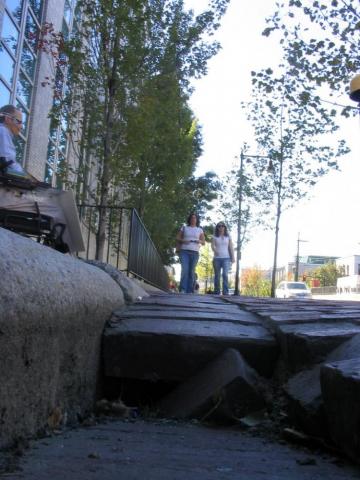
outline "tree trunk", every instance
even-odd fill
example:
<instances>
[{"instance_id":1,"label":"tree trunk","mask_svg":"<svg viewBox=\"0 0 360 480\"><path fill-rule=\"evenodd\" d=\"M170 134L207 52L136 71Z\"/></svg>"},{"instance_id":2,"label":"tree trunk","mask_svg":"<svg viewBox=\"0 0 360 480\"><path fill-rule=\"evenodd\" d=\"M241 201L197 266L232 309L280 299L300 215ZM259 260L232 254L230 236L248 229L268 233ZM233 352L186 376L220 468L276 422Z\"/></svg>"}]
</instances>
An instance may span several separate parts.
<instances>
[{"instance_id":1,"label":"tree trunk","mask_svg":"<svg viewBox=\"0 0 360 480\"><path fill-rule=\"evenodd\" d=\"M99 217L99 223L96 241L96 259L102 261L103 261L106 239L107 213L109 193L109 189L111 177L112 148L115 105L115 96L117 91L116 87L117 83L116 73L117 67L117 62L115 58L113 59L112 74L108 81L108 96L106 104L105 119L105 128L104 145L103 150L104 152L102 169L100 181L100 194ZM114 44L116 45L118 39L114 39Z\"/></svg>"}]
</instances>

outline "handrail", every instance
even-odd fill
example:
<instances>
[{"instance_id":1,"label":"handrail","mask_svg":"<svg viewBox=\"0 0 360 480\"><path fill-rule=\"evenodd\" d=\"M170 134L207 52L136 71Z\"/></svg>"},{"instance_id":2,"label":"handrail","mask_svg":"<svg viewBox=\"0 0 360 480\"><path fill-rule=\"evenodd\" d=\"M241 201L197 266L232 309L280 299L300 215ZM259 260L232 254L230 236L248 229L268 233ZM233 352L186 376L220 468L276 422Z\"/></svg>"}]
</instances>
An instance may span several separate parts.
<instances>
[{"instance_id":1,"label":"handrail","mask_svg":"<svg viewBox=\"0 0 360 480\"><path fill-rule=\"evenodd\" d=\"M154 286L168 291L169 281L168 275L161 258L145 226L134 208L119 206L107 206L88 204L78 204L78 210L82 231L86 246L85 254L78 254L88 259L96 259L96 235L100 210L105 208L107 223L104 250L106 257L105 261L120 270L126 272L128 276L134 276Z\"/></svg>"},{"instance_id":2,"label":"handrail","mask_svg":"<svg viewBox=\"0 0 360 480\"><path fill-rule=\"evenodd\" d=\"M132 209L130 234L129 238L128 273L131 273L148 282L165 290L169 289L169 278L164 266L161 258L145 226L141 220L136 210L137 209Z\"/></svg>"}]
</instances>

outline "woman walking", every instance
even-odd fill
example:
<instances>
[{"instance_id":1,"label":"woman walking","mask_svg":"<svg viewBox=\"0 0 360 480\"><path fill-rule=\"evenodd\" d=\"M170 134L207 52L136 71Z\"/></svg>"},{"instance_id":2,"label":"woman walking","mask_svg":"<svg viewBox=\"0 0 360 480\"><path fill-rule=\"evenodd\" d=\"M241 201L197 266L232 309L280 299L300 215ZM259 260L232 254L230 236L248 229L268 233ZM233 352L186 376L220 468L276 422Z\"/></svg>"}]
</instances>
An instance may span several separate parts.
<instances>
[{"instance_id":1,"label":"woman walking","mask_svg":"<svg viewBox=\"0 0 360 480\"><path fill-rule=\"evenodd\" d=\"M204 233L200 225L199 217L195 213L191 213L187 220L187 224L182 227L178 233L177 237L177 241L179 245L179 253L181 268L180 293L194 293L195 277L195 268L198 261L200 245L205 245L205 240Z\"/></svg>"},{"instance_id":2,"label":"woman walking","mask_svg":"<svg viewBox=\"0 0 360 480\"><path fill-rule=\"evenodd\" d=\"M215 228L215 233L212 239L212 243L211 244L214 255L213 263L215 276L214 283L214 294L220 294L220 282L221 270L222 272L222 294L227 296L229 292L228 283L228 274L231 263L234 263L234 250L231 238L224 222L219 222Z\"/></svg>"}]
</instances>

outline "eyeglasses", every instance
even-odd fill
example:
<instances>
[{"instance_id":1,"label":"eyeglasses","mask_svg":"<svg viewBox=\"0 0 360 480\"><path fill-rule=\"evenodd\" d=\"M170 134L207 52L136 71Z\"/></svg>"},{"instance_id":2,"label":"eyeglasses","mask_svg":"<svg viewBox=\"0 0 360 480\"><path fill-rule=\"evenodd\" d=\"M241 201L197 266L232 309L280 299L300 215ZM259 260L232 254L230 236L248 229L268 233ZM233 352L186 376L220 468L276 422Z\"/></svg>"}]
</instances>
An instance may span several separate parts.
<instances>
[{"instance_id":1,"label":"eyeglasses","mask_svg":"<svg viewBox=\"0 0 360 480\"><path fill-rule=\"evenodd\" d=\"M4 114L2 115L12 119L17 125L22 125L23 121L18 119L15 117L11 115L7 114Z\"/></svg>"},{"instance_id":2,"label":"eyeglasses","mask_svg":"<svg viewBox=\"0 0 360 480\"><path fill-rule=\"evenodd\" d=\"M14 117L9 117L18 125L22 125L23 121L18 119Z\"/></svg>"},{"instance_id":3,"label":"eyeglasses","mask_svg":"<svg viewBox=\"0 0 360 480\"><path fill-rule=\"evenodd\" d=\"M224 227L225 229L225 225L223 224L219 224L218 227L221 228L219 227Z\"/></svg>"}]
</instances>

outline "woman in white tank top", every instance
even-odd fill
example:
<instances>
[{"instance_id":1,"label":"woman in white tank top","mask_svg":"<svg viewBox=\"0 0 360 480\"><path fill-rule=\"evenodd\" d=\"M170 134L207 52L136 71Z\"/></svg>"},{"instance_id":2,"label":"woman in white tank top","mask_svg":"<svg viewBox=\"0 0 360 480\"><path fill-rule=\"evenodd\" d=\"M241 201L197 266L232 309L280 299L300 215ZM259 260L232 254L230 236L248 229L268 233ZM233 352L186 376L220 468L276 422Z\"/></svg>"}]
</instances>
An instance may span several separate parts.
<instances>
[{"instance_id":1,"label":"woman in white tank top","mask_svg":"<svg viewBox=\"0 0 360 480\"><path fill-rule=\"evenodd\" d=\"M199 218L195 213L191 213L187 220L187 224L182 227L178 233L177 238L177 243L180 244L180 249L179 253L181 268L180 293L193 293L195 284L195 269L198 261L200 245L205 245L205 239L203 229L199 225Z\"/></svg>"},{"instance_id":2,"label":"woman in white tank top","mask_svg":"<svg viewBox=\"0 0 360 480\"><path fill-rule=\"evenodd\" d=\"M215 276L214 281L214 294L220 294L221 290L220 285L220 280L221 272L222 270L222 294L227 296L229 291L228 286L228 274L231 263L234 263L234 251L232 241L224 222L219 222L215 228L215 233L212 239L212 243L211 244L214 255L213 263Z\"/></svg>"}]
</instances>

